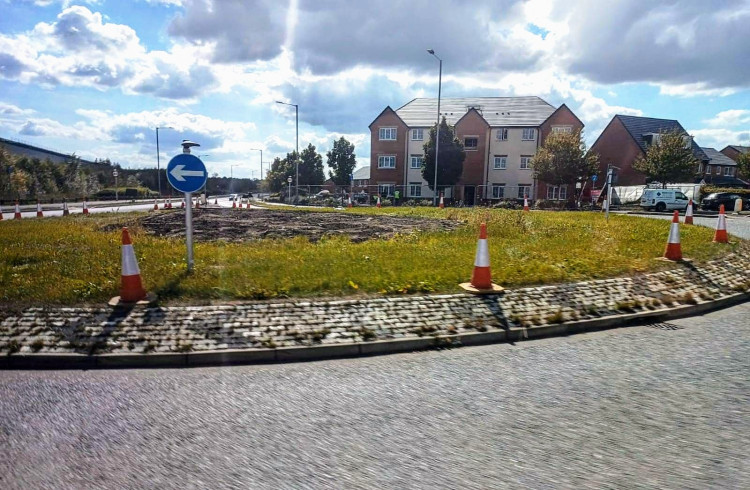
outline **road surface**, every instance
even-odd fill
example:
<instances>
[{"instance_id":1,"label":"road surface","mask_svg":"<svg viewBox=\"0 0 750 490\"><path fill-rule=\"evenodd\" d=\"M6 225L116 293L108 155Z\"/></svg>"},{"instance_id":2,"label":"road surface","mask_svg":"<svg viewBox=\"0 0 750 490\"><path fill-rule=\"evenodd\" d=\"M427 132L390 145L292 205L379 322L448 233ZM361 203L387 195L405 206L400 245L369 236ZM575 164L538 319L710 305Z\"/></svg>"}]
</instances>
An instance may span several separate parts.
<instances>
[{"instance_id":1,"label":"road surface","mask_svg":"<svg viewBox=\"0 0 750 490\"><path fill-rule=\"evenodd\" d=\"M719 312L658 326L645 326L520 343L314 363L175 370L3 372L0 378L0 483L1 488L446 488L750 488L750 303Z\"/></svg>"},{"instance_id":2,"label":"road surface","mask_svg":"<svg viewBox=\"0 0 750 490\"><path fill-rule=\"evenodd\" d=\"M750 216L746 215L733 215L729 214L726 218L727 222L727 230L729 234L745 239L750 239ZM717 217L700 217L694 216L694 224L709 227L715 230L717 222ZM673 214L631 214L635 216L659 219L672 220ZM680 222L684 221L684 213L681 213Z\"/></svg>"}]
</instances>

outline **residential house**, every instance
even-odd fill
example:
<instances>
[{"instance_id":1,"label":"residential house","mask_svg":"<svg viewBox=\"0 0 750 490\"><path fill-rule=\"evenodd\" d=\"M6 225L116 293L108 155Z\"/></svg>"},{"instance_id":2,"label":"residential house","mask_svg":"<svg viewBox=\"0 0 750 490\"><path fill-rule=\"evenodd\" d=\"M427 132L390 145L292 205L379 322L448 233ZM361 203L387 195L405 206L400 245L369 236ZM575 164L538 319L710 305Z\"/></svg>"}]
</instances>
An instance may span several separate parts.
<instances>
[{"instance_id":1,"label":"residential house","mask_svg":"<svg viewBox=\"0 0 750 490\"><path fill-rule=\"evenodd\" d=\"M750 153L750 147L746 146L730 145L723 148L720 152L730 158L736 162L740 154L745 154Z\"/></svg>"},{"instance_id":2,"label":"residential house","mask_svg":"<svg viewBox=\"0 0 750 490\"><path fill-rule=\"evenodd\" d=\"M725 154L716 150L717 149L703 147L702 150L708 156L709 160L708 164L701 164L699 167L699 177L696 179L697 183L703 182L720 187L748 187L748 183L742 180L737 177L737 163Z\"/></svg>"},{"instance_id":3,"label":"residential house","mask_svg":"<svg viewBox=\"0 0 750 490\"><path fill-rule=\"evenodd\" d=\"M619 168L616 170L618 177L617 185L622 186L639 185L646 184L646 176L634 169L632 165L638 157L645 157L647 148L664 132L678 131L683 134L690 145L697 160L705 167L709 162L709 158L687 133L678 121L674 120L622 115L615 115L589 150L599 155L601 183L609 165Z\"/></svg>"},{"instance_id":4,"label":"residential house","mask_svg":"<svg viewBox=\"0 0 750 490\"><path fill-rule=\"evenodd\" d=\"M532 198L566 199L567 188L548 187L534 180L530 162L547 135L557 131L571 132L581 130L584 125L565 104L555 108L540 97L519 97L447 98L440 101L440 118L445 117L463 143L466 154L461 177L456 186L444 190L446 195L473 204L483 199L522 198L526 195ZM430 198L434 196L421 174L424 152L423 145L428 141L430 129L434 127L437 119L437 98L416 98L396 110L386 107L370 125L371 137L371 186L378 185L378 193L391 196L397 188L402 189L402 195L407 198ZM443 189L438 177L438 188Z\"/></svg>"},{"instance_id":5,"label":"residential house","mask_svg":"<svg viewBox=\"0 0 750 490\"><path fill-rule=\"evenodd\" d=\"M353 174L353 184L355 191L366 190L369 185L370 179L370 166L367 166L356 169Z\"/></svg>"}]
</instances>

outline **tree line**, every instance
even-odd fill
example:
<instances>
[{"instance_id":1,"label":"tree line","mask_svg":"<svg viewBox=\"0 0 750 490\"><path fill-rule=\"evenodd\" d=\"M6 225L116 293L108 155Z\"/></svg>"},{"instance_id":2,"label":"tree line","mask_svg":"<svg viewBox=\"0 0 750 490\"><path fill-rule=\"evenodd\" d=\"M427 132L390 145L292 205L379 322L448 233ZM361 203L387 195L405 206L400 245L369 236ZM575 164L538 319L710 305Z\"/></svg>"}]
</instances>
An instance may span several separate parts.
<instances>
[{"instance_id":1,"label":"tree line","mask_svg":"<svg viewBox=\"0 0 750 490\"><path fill-rule=\"evenodd\" d=\"M299 186L322 186L326 179L324 171L323 158L314 145L309 144L298 156L296 151L289 153L283 158L275 158L267 175L267 181L268 189L272 192L281 192L288 184L288 178L291 177L293 186L298 167L299 175ZM337 186L346 186L350 184L350 177L356 166L355 146L343 137L334 141L331 150L326 153L326 163L329 168L328 176Z\"/></svg>"}]
</instances>

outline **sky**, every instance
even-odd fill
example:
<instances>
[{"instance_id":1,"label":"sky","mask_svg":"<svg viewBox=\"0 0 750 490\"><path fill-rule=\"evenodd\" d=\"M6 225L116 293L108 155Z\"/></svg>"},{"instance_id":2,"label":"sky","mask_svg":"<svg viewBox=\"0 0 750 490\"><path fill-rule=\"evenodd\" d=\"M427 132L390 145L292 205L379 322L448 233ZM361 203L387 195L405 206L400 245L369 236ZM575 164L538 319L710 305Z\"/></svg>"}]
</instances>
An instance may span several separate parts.
<instances>
[{"instance_id":1,"label":"sky","mask_svg":"<svg viewBox=\"0 0 750 490\"><path fill-rule=\"evenodd\" d=\"M158 126L161 166L179 151L182 138L202 144L197 150L211 174L260 177L262 149L264 163L295 148L295 109L275 101L299 105L299 148L313 143L323 156L342 135L354 144L359 166L369 165L369 125L387 105L395 109L415 98L438 96L438 61L425 50L432 49L443 60L442 93L444 97L506 96L536 95L555 106L566 103L585 124L585 140L590 146L616 113L678 120L701 146L750 145L750 0L367 0L0 0L0 136L91 159L104 157L131 169L157 166L156 130Z\"/></svg>"}]
</instances>

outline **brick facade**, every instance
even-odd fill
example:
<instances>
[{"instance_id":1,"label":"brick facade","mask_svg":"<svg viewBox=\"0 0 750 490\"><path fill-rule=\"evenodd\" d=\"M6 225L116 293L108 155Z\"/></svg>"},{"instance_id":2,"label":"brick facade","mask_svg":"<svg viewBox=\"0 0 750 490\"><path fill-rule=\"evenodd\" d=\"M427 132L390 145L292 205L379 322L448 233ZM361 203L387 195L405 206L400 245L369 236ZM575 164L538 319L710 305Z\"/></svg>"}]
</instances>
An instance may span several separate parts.
<instances>
[{"instance_id":1,"label":"brick facade","mask_svg":"<svg viewBox=\"0 0 750 490\"><path fill-rule=\"evenodd\" d=\"M608 163L619 168L617 185L622 186L646 184L646 176L632 168L632 163L640 156L645 156L642 150L618 118L613 118L589 151L599 154L599 179L600 185L604 185Z\"/></svg>"},{"instance_id":2,"label":"brick facade","mask_svg":"<svg viewBox=\"0 0 750 490\"><path fill-rule=\"evenodd\" d=\"M370 180L371 184L388 183L402 185L406 164L406 143L408 139L408 128L397 114L388 106L373 122L370 126L371 136L371 153ZM396 156L395 168L379 168L378 161L380 156L391 156ZM396 128L396 140L383 140L379 139L380 128Z\"/></svg>"}]
</instances>

